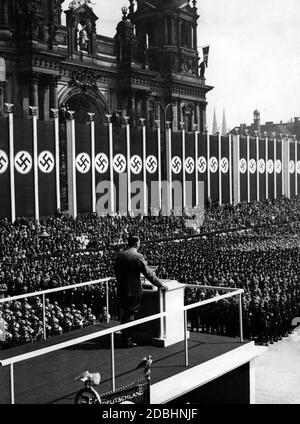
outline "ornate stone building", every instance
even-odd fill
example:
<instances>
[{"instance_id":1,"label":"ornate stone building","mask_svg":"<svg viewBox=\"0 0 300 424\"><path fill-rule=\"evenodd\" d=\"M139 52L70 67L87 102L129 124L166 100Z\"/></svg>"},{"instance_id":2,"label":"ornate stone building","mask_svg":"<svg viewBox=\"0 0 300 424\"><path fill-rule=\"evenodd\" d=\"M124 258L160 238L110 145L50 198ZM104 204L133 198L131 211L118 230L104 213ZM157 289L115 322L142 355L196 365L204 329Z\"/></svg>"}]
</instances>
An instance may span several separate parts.
<instances>
[{"instance_id":1,"label":"ornate stone building","mask_svg":"<svg viewBox=\"0 0 300 424\"><path fill-rule=\"evenodd\" d=\"M76 111L78 120L87 120L86 112L95 112L98 120L105 121L105 114L128 115L133 126L137 124L137 118L144 117L149 126L153 126L155 119L172 121L173 131L178 131L180 122L184 122L188 131L192 130L194 124L198 124L200 131L204 131L206 123L206 93L213 88L207 85L202 71L200 77L197 35L197 22L199 17L195 1L177 0L130 0L129 7L122 10L123 18L117 26L115 38L111 38L96 34L97 18L89 0L74 0L69 5L63 0L0 0L0 114L5 102L14 104L14 113L19 116L26 116L30 106L38 106L40 120L49 120L52 108L59 108L62 112L68 108ZM66 26L62 25L62 13L66 13Z\"/></svg>"}]
</instances>

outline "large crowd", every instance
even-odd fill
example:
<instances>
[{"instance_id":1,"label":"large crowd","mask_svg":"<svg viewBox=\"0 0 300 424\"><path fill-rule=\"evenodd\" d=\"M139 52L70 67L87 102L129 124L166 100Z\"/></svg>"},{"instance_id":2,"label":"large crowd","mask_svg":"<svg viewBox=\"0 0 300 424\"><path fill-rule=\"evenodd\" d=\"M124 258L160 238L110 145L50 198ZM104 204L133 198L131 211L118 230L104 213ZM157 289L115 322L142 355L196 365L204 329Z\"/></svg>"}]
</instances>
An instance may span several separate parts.
<instances>
[{"instance_id":1,"label":"large crowd","mask_svg":"<svg viewBox=\"0 0 300 424\"><path fill-rule=\"evenodd\" d=\"M159 277L176 279L181 282L203 285L238 287L244 289L243 306L245 336L262 343L272 342L287 334L290 329L291 319L299 314L300 296L300 286L298 282L300 235L300 196L292 199L282 198L273 201L242 203L236 206L221 206L209 204L205 213L197 218L190 215L176 216L172 214L168 216L108 216L84 215L75 219L62 214L43 220L38 226L30 219L18 219L13 225L6 219L0 220L0 290L6 297L80 283L113 276L113 265L117 252L123 248L129 234L139 235L142 241L142 251L150 264L158 266L157 273ZM81 327L87 325L86 309L90 309L91 315L98 317L105 303L105 285L101 284L53 294L49 301L52 306L47 313L47 337ZM235 298L199 308L190 313L191 330L230 335L238 335L238 305ZM22 303L4 304L0 309L8 334L6 345L37 340L41 337L39 329L41 318L36 309L36 301L29 298L27 304L32 308L26 312ZM192 302L212 296L213 292L207 289L187 289L186 302ZM117 297L119 293L115 282L110 284L111 316L118 318ZM69 313L73 316L72 326L64 324Z\"/></svg>"}]
</instances>

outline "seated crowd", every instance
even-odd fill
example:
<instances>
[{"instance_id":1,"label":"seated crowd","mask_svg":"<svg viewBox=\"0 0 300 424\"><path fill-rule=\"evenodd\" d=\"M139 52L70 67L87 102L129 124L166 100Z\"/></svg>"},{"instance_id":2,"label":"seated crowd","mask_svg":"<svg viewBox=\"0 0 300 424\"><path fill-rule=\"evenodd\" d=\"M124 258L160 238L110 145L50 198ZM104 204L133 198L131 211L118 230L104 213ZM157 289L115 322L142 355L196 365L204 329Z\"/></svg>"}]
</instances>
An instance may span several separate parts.
<instances>
[{"instance_id":1,"label":"seated crowd","mask_svg":"<svg viewBox=\"0 0 300 424\"><path fill-rule=\"evenodd\" d=\"M129 234L139 235L142 241L142 251L150 264L159 266L157 272L159 277L176 279L184 283L198 283L204 285L239 287L245 290L243 301L245 335L263 343L273 342L288 332L291 319L299 313L300 291L298 279L299 269L299 250L300 196L292 199L281 198L274 201L243 203L236 206L225 206L209 205L200 228L194 228L188 216L115 216L99 217L95 215L84 215L75 219L62 215L43 220L38 228L30 219L18 219L13 225L4 218L0 223L0 288L6 296L10 296L79 283L113 276L113 265L117 252L123 248ZM86 304L97 316L105 304L105 285L96 285L58 294L47 314L47 335L49 336L80 327L79 322L86 326ZM190 315L191 329L235 336L238 332L238 304L234 298L194 310ZM0 310L8 330L11 345L40 339L40 320L36 304L13 302L4 304ZM193 302L213 295L208 289L193 290L188 289L186 293L186 302ZM110 285L111 315L118 316L117 303L118 289L113 281ZM30 315L24 308L24 304L31 306ZM20 338L15 331L16 326L19 330ZM73 304L80 305L80 310L75 308ZM212 233L202 237L200 233ZM68 320L70 313L74 320ZM213 232L224 231L220 234ZM224 232L236 228L231 232Z\"/></svg>"}]
</instances>

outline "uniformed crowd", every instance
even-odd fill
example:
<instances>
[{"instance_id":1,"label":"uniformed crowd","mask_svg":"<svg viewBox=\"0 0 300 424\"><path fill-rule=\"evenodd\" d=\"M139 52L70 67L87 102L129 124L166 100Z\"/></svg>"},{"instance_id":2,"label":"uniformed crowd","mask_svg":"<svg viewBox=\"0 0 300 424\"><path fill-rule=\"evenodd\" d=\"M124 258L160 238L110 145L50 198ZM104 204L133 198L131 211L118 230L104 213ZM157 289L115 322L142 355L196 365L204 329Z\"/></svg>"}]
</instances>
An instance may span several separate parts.
<instances>
[{"instance_id":1,"label":"uniformed crowd","mask_svg":"<svg viewBox=\"0 0 300 424\"><path fill-rule=\"evenodd\" d=\"M76 220L62 214L43 220L38 227L30 219L19 219L13 225L4 218L0 223L0 284L5 296L9 296L74 284L113 276L113 265L117 252L123 248L129 234L139 235L142 242L142 251L151 265L158 265L158 277L176 279L181 282L218 286L240 287L244 289L243 312L245 335L261 343L274 342L290 330L291 319L299 314L299 272L300 196L292 199L281 198L274 201L243 203L236 206L220 206L209 204L200 228L189 224L194 220L187 216L128 216L98 217L94 215L79 216ZM51 304L58 302L62 311L56 308L49 311L48 334L59 334L68 328L62 316L72 304L79 305L74 310L81 310L81 317L86 304L97 317L105 303L105 284L62 292L51 300ZM190 325L193 330L230 335L238 335L238 302L234 298L199 308L190 313ZM186 290L186 302L192 302L212 296L213 292L206 289ZM118 290L115 283L110 283L110 309L112 316L118 318ZM26 314L19 318L19 328L39 326L40 316L33 311L31 325L26 325ZM7 316L14 317L20 312L12 302L7 310ZM36 340L39 333L30 331L32 340ZM74 328L79 326L73 315ZM7 307L5 303L2 308L2 316ZM233 232L225 232L234 228ZM53 311L56 315L52 320Z\"/></svg>"}]
</instances>

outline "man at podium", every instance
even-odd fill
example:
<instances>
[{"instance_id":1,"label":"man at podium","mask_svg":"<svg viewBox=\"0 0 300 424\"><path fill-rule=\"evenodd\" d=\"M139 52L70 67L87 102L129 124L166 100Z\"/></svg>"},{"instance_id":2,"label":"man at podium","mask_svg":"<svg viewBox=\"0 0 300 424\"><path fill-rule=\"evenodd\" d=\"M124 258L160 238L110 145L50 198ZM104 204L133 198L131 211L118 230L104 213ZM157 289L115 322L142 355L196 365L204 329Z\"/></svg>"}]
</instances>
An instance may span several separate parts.
<instances>
[{"instance_id":1,"label":"man at podium","mask_svg":"<svg viewBox=\"0 0 300 424\"><path fill-rule=\"evenodd\" d=\"M127 323L133 321L140 308L143 294L141 279L141 274L154 285L163 290L169 289L153 274L148 266L146 261L142 254L138 252L141 243L139 237L135 236L130 236L128 239L128 246L126 250L118 254L114 269L119 288L120 316L120 320L121 324ZM132 328L122 331L123 338L123 342L126 347L134 347L138 344L132 340Z\"/></svg>"}]
</instances>

